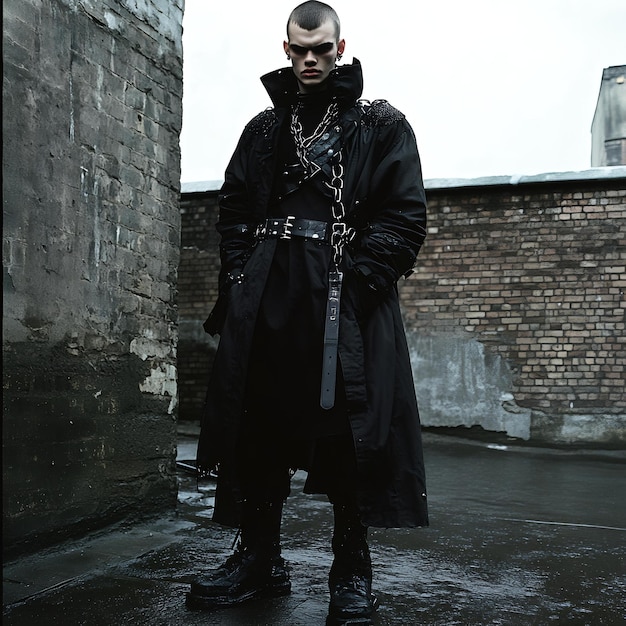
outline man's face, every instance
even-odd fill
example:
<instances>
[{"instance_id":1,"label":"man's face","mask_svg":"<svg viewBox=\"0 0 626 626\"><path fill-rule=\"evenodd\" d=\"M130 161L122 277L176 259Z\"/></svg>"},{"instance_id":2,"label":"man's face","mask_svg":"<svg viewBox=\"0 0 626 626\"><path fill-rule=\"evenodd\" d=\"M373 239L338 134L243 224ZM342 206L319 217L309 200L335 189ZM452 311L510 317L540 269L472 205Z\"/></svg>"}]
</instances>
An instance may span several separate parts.
<instances>
[{"instance_id":1,"label":"man's face","mask_svg":"<svg viewBox=\"0 0 626 626\"><path fill-rule=\"evenodd\" d=\"M325 88L324 83L335 66L336 59L338 54L343 54L345 43L343 39L337 42L333 22L329 20L313 30L308 31L293 23L289 23L289 41L284 43L284 50L291 59L293 70L299 84L300 93L308 93Z\"/></svg>"}]
</instances>

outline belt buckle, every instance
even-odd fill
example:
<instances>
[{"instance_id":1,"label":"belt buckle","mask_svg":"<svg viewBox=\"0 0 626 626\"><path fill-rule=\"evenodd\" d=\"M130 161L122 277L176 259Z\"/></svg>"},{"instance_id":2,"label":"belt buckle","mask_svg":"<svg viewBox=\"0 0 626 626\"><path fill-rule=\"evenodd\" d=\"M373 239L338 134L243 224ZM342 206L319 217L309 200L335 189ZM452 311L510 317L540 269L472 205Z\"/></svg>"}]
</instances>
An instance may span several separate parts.
<instances>
[{"instance_id":1,"label":"belt buckle","mask_svg":"<svg viewBox=\"0 0 626 626\"><path fill-rule=\"evenodd\" d=\"M266 237L267 233L267 220L263 221L258 224L254 235L256 239L263 239Z\"/></svg>"},{"instance_id":2,"label":"belt buckle","mask_svg":"<svg viewBox=\"0 0 626 626\"><path fill-rule=\"evenodd\" d=\"M287 240L291 239L292 234L292 230L294 225L295 216L287 216L285 219L282 231L280 238Z\"/></svg>"}]
</instances>

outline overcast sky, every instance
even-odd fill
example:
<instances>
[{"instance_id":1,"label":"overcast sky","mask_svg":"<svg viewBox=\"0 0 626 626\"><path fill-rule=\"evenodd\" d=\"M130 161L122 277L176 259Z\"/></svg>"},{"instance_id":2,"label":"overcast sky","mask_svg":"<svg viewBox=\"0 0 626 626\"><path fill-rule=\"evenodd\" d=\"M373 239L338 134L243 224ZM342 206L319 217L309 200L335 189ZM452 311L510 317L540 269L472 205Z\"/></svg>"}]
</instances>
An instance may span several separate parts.
<instances>
[{"instance_id":1,"label":"overcast sky","mask_svg":"<svg viewBox=\"0 0 626 626\"><path fill-rule=\"evenodd\" d=\"M417 135L425 178L467 178L583 170L590 167L590 131L604 67L626 64L626 0L526 0L518 3L501 0L378 0L336 0L328 2L338 11L346 44L344 63L358 57L363 66L365 99L384 98L405 114ZM181 138L182 182L219 181L246 122L271 103L259 79L260 75L288 64L282 48L288 14L300 0L186 0L183 26L184 68L183 125Z\"/></svg>"}]
</instances>

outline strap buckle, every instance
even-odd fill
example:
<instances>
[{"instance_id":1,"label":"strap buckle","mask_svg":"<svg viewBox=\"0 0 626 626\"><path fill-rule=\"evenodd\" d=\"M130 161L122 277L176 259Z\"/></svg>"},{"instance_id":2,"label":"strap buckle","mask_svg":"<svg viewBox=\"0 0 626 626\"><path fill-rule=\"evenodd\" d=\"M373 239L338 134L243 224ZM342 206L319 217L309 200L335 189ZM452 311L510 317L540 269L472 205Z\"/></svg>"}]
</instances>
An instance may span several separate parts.
<instances>
[{"instance_id":1,"label":"strap buckle","mask_svg":"<svg viewBox=\"0 0 626 626\"><path fill-rule=\"evenodd\" d=\"M293 221L296 219L295 216L290 215L285 218L280 237L280 239L284 239L287 240L291 239L292 234L292 230L294 225Z\"/></svg>"}]
</instances>

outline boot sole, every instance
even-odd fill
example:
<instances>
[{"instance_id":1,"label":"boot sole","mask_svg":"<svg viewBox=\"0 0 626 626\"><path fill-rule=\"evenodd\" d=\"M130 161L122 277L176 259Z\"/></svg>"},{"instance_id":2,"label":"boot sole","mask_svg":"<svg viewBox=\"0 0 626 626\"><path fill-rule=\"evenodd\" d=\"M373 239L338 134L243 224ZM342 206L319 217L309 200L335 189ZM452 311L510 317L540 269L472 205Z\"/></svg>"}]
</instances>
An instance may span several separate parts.
<instances>
[{"instance_id":1,"label":"boot sole","mask_svg":"<svg viewBox=\"0 0 626 626\"><path fill-rule=\"evenodd\" d=\"M261 589L257 589L235 596L202 596L190 593L186 593L186 606L191 609L205 609L229 607L238 605L244 602L256 599L263 598L279 597L291 594L291 585L289 581L281 584Z\"/></svg>"},{"instance_id":2,"label":"boot sole","mask_svg":"<svg viewBox=\"0 0 626 626\"><path fill-rule=\"evenodd\" d=\"M328 614L326 621L326 626L373 626L374 622L372 616L379 606L379 602L378 598L375 594L371 594L372 602L372 615L368 616L355 616L349 617L338 615Z\"/></svg>"},{"instance_id":3,"label":"boot sole","mask_svg":"<svg viewBox=\"0 0 626 626\"><path fill-rule=\"evenodd\" d=\"M331 616L329 615L326 620L326 626L373 626L374 622L373 622L372 618L367 617L351 618L344 618Z\"/></svg>"}]
</instances>

